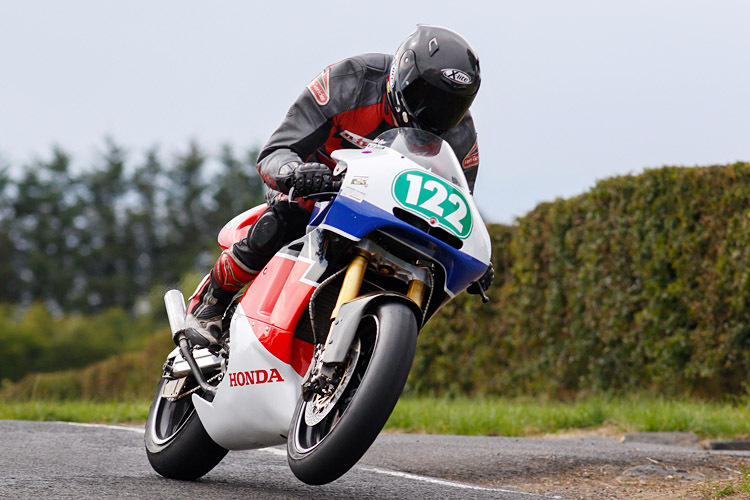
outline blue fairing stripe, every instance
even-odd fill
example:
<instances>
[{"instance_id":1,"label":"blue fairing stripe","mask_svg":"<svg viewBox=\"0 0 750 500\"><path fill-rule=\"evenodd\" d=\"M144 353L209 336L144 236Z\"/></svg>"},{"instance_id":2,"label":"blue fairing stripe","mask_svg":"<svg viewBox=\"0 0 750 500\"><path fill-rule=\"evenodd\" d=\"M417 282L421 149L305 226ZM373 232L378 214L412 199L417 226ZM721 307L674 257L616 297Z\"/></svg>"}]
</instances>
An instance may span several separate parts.
<instances>
[{"instance_id":1,"label":"blue fairing stripe","mask_svg":"<svg viewBox=\"0 0 750 500\"><path fill-rule=\"evenodd\" d=\"M451 293L458 294L483 275L486 269L486 264L444 243L440 240L408 224L389 213L365 201L359 202L343 196L338 196L332 203L324 222L325 225L334 228L359 240L378 229L391 234L441 263L446 268L446 286Z\"/></svg>"}]
</instances>

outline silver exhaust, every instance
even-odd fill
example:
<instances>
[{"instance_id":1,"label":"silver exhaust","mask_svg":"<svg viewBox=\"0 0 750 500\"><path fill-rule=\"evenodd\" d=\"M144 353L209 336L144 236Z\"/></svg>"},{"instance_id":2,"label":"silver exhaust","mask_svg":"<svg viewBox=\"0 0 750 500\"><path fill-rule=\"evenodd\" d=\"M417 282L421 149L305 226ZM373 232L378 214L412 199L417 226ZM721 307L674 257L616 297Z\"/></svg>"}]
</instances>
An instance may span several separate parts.
<instances>
[{"instance_id":1,"label":"silver exhaust","mask_svg":"<svg viewBox=\"0 0 750 500\"><path fill-rule=\"evenodd\" d=\"M164 298L167 314L173 339L178 346L183 359L188 363L190 373L192 373L198 384L206 393L215 394L216 388L208 383L205 378L203 373L192 352L190 344L184 335L185 326L186 306L183 294L179 290L173 289L165 293Z\"/></svg>"},{"instance_id":2,"label":"silver exhaust","mask_svg":"<svg viewBox=\"0 0 750 500\"><path fill-rule=\"evenodd\" d=\"M185 330L186 304L183 294L179 290L173 289L165 293L164 298L165 305L170 327L173 338L177 343L177 337Z\"/></svg>"}]
</instances>

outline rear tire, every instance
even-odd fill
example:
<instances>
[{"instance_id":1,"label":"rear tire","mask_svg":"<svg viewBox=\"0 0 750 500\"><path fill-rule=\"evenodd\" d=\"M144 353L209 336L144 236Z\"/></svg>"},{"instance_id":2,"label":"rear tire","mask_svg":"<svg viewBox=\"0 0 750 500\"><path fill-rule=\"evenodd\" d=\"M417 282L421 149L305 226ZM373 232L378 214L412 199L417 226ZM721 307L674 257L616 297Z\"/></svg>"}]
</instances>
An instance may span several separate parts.
<instances>
[{"instance_id":1,"label":"rear tire","mask_svg":"<svg viewBox=\"0 0 750 500\"><path fill-rule=\"evenodd\" d=\"M296 477L308 484L317 485L333 481L348 471L365 453L382 429L393 410L403 389L413 361L418 330L416 319L412 311L406 304L399 302L389 302L378 306L374 313L363 317L357 332L360 343L360 352L352 378L329 414L316 424L308 425L305 418L305 411L309 403L300 398L291 423L287 446L289 465Z\"/></svg>"},{"instance_id":2,"label":"rear tire","mask_svg":"<svg viewBox=\"0 0 750 500\"><path fill-rule=\"evenodd\" d=\"M189 396L173 401L162 398L162 389L168 379L162 378L157 389L155 397L150 409L145 431L145 443L148 460L156 472L167 478L185 480L194 480L206 474L221 461L228 451L214 442L207 433L201 422Z\"/></svg>"}]
</instances>

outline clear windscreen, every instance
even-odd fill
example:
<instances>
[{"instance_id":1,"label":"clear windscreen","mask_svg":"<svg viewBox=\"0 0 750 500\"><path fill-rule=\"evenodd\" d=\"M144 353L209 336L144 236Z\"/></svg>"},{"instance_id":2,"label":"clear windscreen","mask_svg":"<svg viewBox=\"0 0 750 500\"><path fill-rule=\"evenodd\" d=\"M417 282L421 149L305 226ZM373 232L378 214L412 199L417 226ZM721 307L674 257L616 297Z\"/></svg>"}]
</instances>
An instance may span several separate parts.
<instances>
[{"instance_id":1,"label":"clear windscreen","mask_svg":"<svg viewBox=\"0 0 750 500\"><path fill-rule=\"evenodd\" d=\"M374 148L387 147L401 154L422 167L452 183L468 190L468 185L460 164L449 144L441 138L427 131L411 128L394 128L379 135L369 147Z\"/></svg>"}]
</instances>

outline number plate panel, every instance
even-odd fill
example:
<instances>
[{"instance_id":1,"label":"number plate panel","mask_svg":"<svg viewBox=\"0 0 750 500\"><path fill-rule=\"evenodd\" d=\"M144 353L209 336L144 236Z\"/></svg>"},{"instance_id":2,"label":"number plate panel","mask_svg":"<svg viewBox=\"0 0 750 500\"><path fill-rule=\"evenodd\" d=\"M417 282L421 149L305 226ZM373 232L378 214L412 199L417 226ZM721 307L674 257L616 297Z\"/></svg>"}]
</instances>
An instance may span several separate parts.
<instances>
[{"instance_id":1,"label":"number plate panel","mask_svg":"<svg viewBox=\"0 0 750 500\"><path fill-rule=\"evenodd\" d=\"M472 232L473 222L469 205L464 195L458 188L426 170L412 169L401 172L394 180L392 187L392 195L396 202L404 209L421 217L433 226L438 226L461 239L466 239Z\"/></svg>"}]
</instances>

